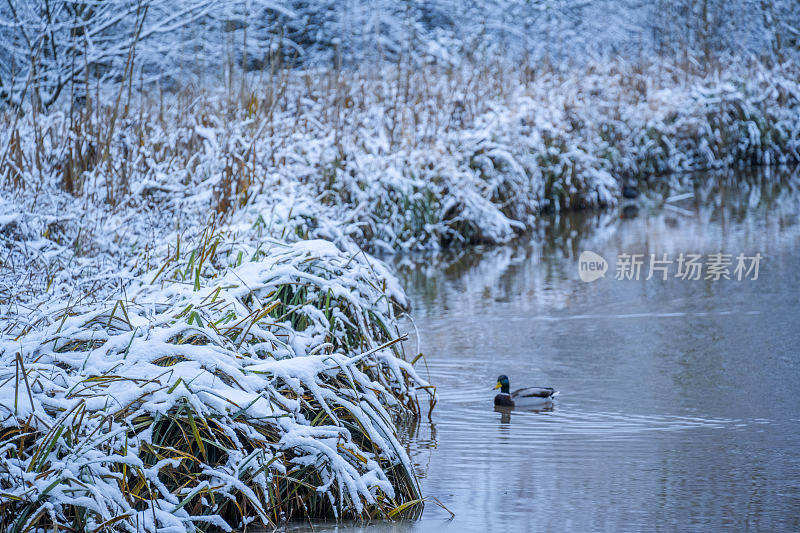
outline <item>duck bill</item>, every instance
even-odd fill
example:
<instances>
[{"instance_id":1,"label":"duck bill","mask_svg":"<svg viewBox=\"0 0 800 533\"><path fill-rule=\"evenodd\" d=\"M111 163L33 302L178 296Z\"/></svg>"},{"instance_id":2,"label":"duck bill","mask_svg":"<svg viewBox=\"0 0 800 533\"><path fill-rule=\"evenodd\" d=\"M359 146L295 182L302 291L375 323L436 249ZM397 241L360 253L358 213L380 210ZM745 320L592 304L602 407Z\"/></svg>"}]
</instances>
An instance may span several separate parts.
<instances>
[{"instance_id":1,"label":"duck bill","mask_svg":"<svg viewBox=\"0 0 800 533\"><path fill-rule=\"evenodd\" d=\"M498 381L496 385L494 386L493 390L496 390L501 388L502 386L502 384Z\"/></svg>"}]
</instances>

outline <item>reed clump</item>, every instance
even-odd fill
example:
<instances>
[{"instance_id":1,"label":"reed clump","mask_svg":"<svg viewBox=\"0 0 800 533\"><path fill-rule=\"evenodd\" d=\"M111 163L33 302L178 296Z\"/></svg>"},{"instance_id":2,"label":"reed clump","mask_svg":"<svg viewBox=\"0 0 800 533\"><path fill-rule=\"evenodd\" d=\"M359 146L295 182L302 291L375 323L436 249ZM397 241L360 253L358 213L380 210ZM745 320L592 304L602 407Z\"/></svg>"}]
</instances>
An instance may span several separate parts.
<instances>
[{"instance_id":1,"label":"reed clump","mask_svg":"<svg viewBox=\"0 0 800 533\"><path fill-rule=\"evenodd\" d=\"M35 321L16 325L16 341L0 346L3 374L0 378L0 519L9 532L42 529L110 531L224 529L277 525L293 518L342 517L373 519L415 515L421 509L421 497L413 468L395 433L394 421L420 415L418 391L433 391L404 356L393 328L395 311L405 298L386 283L381 265L362 255L352 256L325 241L275 242L260 250L238 244L230 235L208 229L195 247L177 246L163 265L146 273L127 290L127 296L109 304L54 306Z\"/></svg>"}]
</instances>

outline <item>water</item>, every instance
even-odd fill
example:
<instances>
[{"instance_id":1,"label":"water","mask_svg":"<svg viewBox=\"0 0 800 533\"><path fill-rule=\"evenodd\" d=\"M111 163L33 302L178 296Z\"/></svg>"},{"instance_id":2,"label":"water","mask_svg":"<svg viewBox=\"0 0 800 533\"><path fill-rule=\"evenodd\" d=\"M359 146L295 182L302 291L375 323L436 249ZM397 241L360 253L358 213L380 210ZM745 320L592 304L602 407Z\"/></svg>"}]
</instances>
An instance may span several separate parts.
<instances>
[{"instance_id":1,"label":"water","mask_svg":"<svg viewBox=\"0 0 800 533\"><path fill-rule=\"evenodd\" d=\"M419 522L359 527L363 530L531 531L552 530L733 529L800 530L800 239L798 179L760 175L726 182L717 178L694 178L684 189L695 197L674 202L671 208L646 199L635 218L632 208L599 214L579 214L546 221L530 242L487 251L474 250L439 262L398 259L396 265L415 306L412 313L432 383L437 384L440 398L431 420L406 429L403 436L419 474L424 495L438 498L453 514L429 502ZM614 267L618 253L642 254L719 253L763 255L758 280L645 280L647 263L640 281L614 280ZM551 409L496 412L492 402L497 374L509 374L512 386L538 385L558 388L561 396ZM606 277L588 284L578 280L577 258L582 250L593 250L611 263ZM411 338L405 349L415 352L417 339Z\"/></svg>"}]
</instances>

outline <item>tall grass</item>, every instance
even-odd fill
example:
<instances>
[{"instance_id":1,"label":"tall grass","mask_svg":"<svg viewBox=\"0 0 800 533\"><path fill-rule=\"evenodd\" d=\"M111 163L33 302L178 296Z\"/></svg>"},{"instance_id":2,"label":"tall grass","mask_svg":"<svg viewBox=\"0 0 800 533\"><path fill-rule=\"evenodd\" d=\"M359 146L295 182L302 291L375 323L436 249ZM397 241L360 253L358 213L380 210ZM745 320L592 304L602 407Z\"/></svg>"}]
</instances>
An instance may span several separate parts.
<instances>
[{"instance_id":1,"label":"tall grass","mask_svg":"<svg viewBox=\"0 0 800 533\"><path fill-rule=\"evenodd\" d=\"M49 306L35 322L15 324L16 341L0 343L0 417L0 521L9 532L40 528L85 531L230 528L273 526L294 518L343 517L370 519L417 515L421 507L421 495L411 463L395 435L394 420L421 414L417 390L432 390L399 350L394 314L403 297L385 288L381 267L360 254L354 257L323 241L304 241L291 245L278 242L257 250L209 228L194 247L178 246L160 267L147 273L114 302L87 305Z\"/></svg>"},{"instance_id":2,"label":"tall grass","mask_svg":"<svg viewBox=\"0 0 800 533\"><path fill-rule=\"evenodd\" d=\"M507 241L542 212L614 204L622 180L650 180L679 171L798 162L799 156L797 65L790 63L769 68L742 60L710 65L705 71L667 61L636 65L612 62L565 70L543 64L537 69L516 67L499 60L476 64L412 66L401 62L376 73L356 70L296 71L287 68L227 77L223 89L193 85L168 94L148 88L141 92L94 87L85 98L43 111L32 105L5 111L4 121L11 125L5 136L0 171L1 188L28 205L42 194L64 192L107 210L144 209L206 213L210 210L226 216L244 207L269 212L277 204L305 199L317 204L298 230L313 233L328 220L366 249L431 248Z\"/></svg>"}]
</instances>

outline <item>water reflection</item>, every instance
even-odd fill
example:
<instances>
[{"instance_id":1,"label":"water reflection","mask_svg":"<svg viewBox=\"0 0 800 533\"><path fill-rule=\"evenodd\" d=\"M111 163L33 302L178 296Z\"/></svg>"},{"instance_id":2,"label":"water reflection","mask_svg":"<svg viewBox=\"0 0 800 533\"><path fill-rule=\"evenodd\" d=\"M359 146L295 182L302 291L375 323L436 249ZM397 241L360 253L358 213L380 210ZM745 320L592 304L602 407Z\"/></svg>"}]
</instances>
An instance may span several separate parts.
<instances>
[{"instance_id":1,"label":"water reflection","mask_svg":"<svg viewBox=\"0 0 800 533\"><path fill-rule=\"evenodd\" d=\"M494 406L494 411L500 414L500 423L505 425L510 424L512 415L515 411L519 413L521 412L534 413L548 413L554 411L554 406L551 402L551 404L542 405L537 407L518 407L498 406Z\"/></svg>"}]
</instances>

